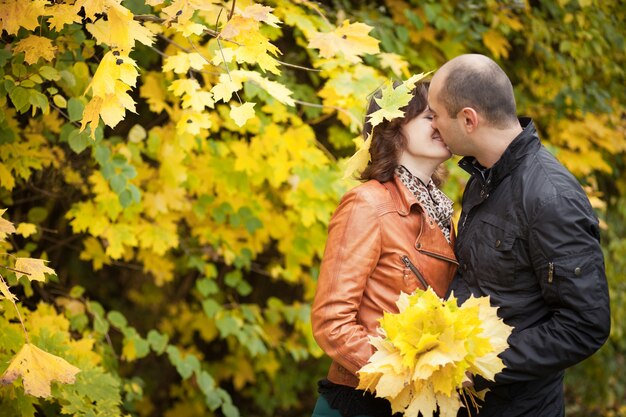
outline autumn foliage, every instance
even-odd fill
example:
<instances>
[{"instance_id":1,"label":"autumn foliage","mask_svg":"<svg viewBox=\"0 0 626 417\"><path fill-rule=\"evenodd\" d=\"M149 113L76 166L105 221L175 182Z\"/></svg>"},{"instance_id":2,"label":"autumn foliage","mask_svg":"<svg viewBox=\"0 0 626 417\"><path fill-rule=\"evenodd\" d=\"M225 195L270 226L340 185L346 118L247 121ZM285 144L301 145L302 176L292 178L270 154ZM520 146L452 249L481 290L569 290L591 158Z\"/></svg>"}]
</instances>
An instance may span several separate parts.
<instances>
[{"instance_id":1,"label":"autumn foliage","mask_svg":"<svg viewBox=\"0 0 626 417\"><path fill-rule=\"evenodd\" d=\"M620 1L567 0L543 1L382 0L378 2L285 0L263 1L141 0L0 0L0 209L6 209L0 222L0 408L2 415L151 416L208 415L241 416L309 416L315 399L316 380L323 376L328 364L311 336L309 314L329 219L341 195L356 182L343 178L348 158L355 153L367 99L378 86L435 69L449 58L465 52L483 52L498 61L513 79L520 114L533 116L545 143L583 183L602 221L614 325L610 341L599 353L567 374L568 416L626 415L623 405L626 383L620 370L626 353L624 282L626 274L626 169L625 8ZM458 202L467 176L451 161L445 191ZM31 367L34 357L42 367ZM394 112L394 100L385 109Z\"/></svg>"}]
</instances>

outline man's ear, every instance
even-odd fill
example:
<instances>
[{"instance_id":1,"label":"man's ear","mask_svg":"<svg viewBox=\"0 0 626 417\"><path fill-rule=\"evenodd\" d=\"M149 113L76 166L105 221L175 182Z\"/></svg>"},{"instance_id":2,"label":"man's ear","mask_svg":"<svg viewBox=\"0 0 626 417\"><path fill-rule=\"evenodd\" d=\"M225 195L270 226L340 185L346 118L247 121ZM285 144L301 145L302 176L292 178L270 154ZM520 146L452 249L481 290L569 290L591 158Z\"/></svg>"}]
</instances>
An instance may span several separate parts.
<instances>
[{"instance_id":1,"label":"man's ear","mask_svg":"<svg viewBox=\"0 0 626 417\"><path fill-rule=\"evenodd\" d=\"M459 116L462 119L463 125L467 133L471 133L477 129L479 122L479 118L476 110L470 107L464 107L460 112Z\"/></svg>"}]
</instances>

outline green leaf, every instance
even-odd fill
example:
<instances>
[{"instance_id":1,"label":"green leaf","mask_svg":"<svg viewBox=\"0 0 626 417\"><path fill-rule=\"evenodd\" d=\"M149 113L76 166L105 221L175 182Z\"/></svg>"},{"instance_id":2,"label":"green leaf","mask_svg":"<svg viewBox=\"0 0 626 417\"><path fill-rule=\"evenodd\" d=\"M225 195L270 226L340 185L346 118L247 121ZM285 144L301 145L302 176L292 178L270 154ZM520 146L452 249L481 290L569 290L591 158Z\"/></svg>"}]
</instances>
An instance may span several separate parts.
<instances>
[{"instance_id":1,"label":"green leaf","mask_svg":"<svg viewBox=\"0 0 626 417\"><path fill-rule=\"evenodd\" d=\"M61 78L61 76L59 72L54 68L50 66L42 66L39 70L39 74L44 78L48 80L57 81Z\"/></svg>"},{"instance_id":2,"label":"green leaf","mask_svg":"<svg viewBox=\"0 0 626 417\"><path fill-rule=\"evenodd\" d=\"M240 415L239 411L235 406L230 403L226 403L221 406L223 414L224 412L225 417L239 417Z\"/></svg>"},{"instance_id":3,"label":"green leaf","mask_svg":"<svg viewBox=\"0 0 626 417\"><path fill-rule=\"evenodd\" d=\"M127 191L131 192L132 200L133 202L138 203L141 201L141 193L137 186L133 184L128 184Z\"/></svg>"},{"instance_id":4,"label":"green leaf","mask_svg":"<svg viewBox=\"0 0 626 417\"><path fill-rule=\"evenodd\" d=\"M109 159L111 155L111 152L109 148L105 146L101 145L100 145L95 148L95 153L94 155L97 161L100 165L104 165Z\"/></svg>"},{"instance_id":5,"label":"green leaf","mask_svg":"<svg viewBox=\"0 0 626 417\"><path fill-rule=\"evenodd\" d=\"M226 274L224 278L224 282L229 286L234 288L238 285L242 278L242 274L240 270L235 270Z\"/></svg>"},{"instance_id":6,"label":"green leaf","mask_svg":"<svg viewBox=\"0 0 626 417\"><path fill-rule=\"evenodd\" d=\"M107 315L107 317L110 323L119 329L123 329L127 327L127 320L124 316L124 315L117 311L110 311Z\"/></svg>"},{"instance_id":7,"label":"green leaf","mask_svg":"<svg viewBox=\"0 0 626 417\"><path fill-rule=\"evenodd\" d=\"M226 315L216 319L216 325L220 332L221 337L224 338L228 337L230 335L235 335L239 331L240 323L233 317L229 315Z\"/></svg>"},{"instance_id":8,"label":"green leaf","mask_svg":"<svg viewBox=\"0 0 626 417\"><path fill-rule=\"evenodd\" d=\"M84 107L83 102L79 99L73 97L68 100L68 108L67 106L69 118L70 122L75 122L81 120L83 115Z\"/></svg>"},{"instance_id":9,"label":"green leaf","mask_svg":"<svg viewBox=\"0 0 626 417\"><path fill-rule=\"evenodd\" d=\"M28 222L37 224L41 223L47 219L49 213L48 210L44 207L34 207L29 210L27 215L28 221Z\"/></svg>"},{"instance_id":10,"label":"green leaf","mask_svg":"<svg viewBox=\"0 0 626 417\"><path fill-rule=\"evenodd\" d=\"M5 49L4 48L0 49L0 67L4 67L8 59L10 59L12 55L11 51L9 49Z\"/></svg>"},{"instance_id":11,"label":"green leaf","mask_svg":"<svg viewBox=\"0 0 626 417\"><path fill-rule=\"evenodd\" d=\"M148 332L147 339L151 346L152 350L158 354L162 354L165 350L167 346L168 342L168 336L160 333L153 329Z\"/></svg>"},{"instance_id":12,"label":"green leaf","mask_svg":"<svg viewBox=\"0 0 626 417\"><path fill-rule=\"evenodd\" d=\"M204 277L203 279L199 279L196 283L196 287L201 294L205 297L212 294L216 294L219 290L217 284L213 281Z\"/></svg>"},{"instance_id":13,"label":"green leaf","mask_svg":"<svg viewBox=\"0 0 626 417\"><path fill-rule=\"evenodd\" d=\"M19 112L24 112L28 108L29 102L30 94L28 90L20 86L16 86L16 87L9 91L9 96L15 107Z\"/></svg>"},{"instance_id":14,"label":"green leaf","mask_svg":"<svg viewBox=\"0 0 626 417\"><path fill-rule=\"evenodd\" d=\"M119 194L126 189L126 180L122 175L118 174L116 174L109 180L111 188L116 194ZM129 198L131 197L130 195Z\"/></svg>"},{"instance_id":15,"label":"green leaf","mask_svg":"<svg viewBox=\"0 0 626 417\"><path fill-rule=\"evenodd\" d=\"M148 355L150 351L150 345L148 341L142 338L137 335L137 336L130 338L133 343L135 348L136 358L139 359L144 357Z\"/></svg>"},{"instance_id":16,"label":"green leaf","mask_svg":"<svg viewBox=\"0 0 626 417\"><path fill-rule=\"evenodd\" d=\"M204 311L207 316L207 317L212 318L214 317L216 313L222 309L221 305L218 303L213 299L206 299L202 302L202 306Z\"/></svg>"},{"instance_id":17,"label":"green leaf","mask_svg":"<svg viewBox=\"0 0 626 417\"><path fill-rule=\"evenodd\" d=\"M80 154L83 150L87 148L91 142L87 129L80 133L79 129L75 128L70 133L68 137L68 143L70 147L75 153Z\"/></svg>"},{"instance_id":18,"label":"green leaf","mask_svg":"<svg viewBox=\"0 0 626 417\"><path fill-rule=\"evenodd\" d=\"M205 395L210 395L208 394L214 391L216 386L214 378L209 374L206 371L202 370L199 374L197 378L197 382L201 390Z\"/></svg>"},{"instance_id":19,"label":"green leaf","mask_svg":"<svg viewBox=\"0 0 626 417\"><path fill-rule=\"evenodd\" d=\"M40 108L45 115L49 110L49 102L47 96L35 90L30 90L29 95L29 101L34 108Z\"/></svg>"},{"instance_id":20,"label":"green leaf","mask_svg":"<svg viewBox=\"0 0 626 417\"><path fill-rule=\"evenodd\" d=\"M120 194L119 192L119 201L123 208L125 208L129 206L133 203L133 197L132 193L128 189L124 189Z\"/></svg>"},{"instance_id":21,"label":"green leaf","mask_svg":"<svg viewBox=\"0 0 626 417\"><path fill-rule=\"evenodd\" d=\"M236 288L238 293L243 296L247 296L248 295L252 292L253 288L252 287L246 280L242 280L237 286Z\"/></svg>"},{"instance_id":22,"label":"green leaf","mask_svg":"<svg viewBox=\"0 0 626 417\"><path fill-rule=\"evenodd\" d=\"M187 379L195 372L200 372L200 363L197 357L189 353L184 359L180 357L180 352L176 346L169 345L166 350L171 363L175 366L178 372L183 379Z\"/></svg>"}]
</instances>

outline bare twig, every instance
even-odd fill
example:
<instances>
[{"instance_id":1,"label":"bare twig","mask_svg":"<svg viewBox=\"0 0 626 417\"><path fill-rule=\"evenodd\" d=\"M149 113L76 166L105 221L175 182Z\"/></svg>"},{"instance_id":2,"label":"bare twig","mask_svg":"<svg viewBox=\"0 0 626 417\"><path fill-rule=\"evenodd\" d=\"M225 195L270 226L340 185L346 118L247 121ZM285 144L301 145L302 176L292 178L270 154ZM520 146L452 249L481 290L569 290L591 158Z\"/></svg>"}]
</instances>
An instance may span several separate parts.
<instances>
[{"instance_id":1,"label":"bare twig","mask_svg":"<svg viewBox=\"0 0 626 417\"><path fill-rule=\"evenodd\" d=\"M315 72L319 72L322 70L318 69L310 68L293 64L278 60L275 59L276 61L282 65L295 68L304 70L309 71Z\"/></svg>"},{"instance_id":2,"label":"bare twig","mask_svg":"<svg viewBox=\"0 0 626 417\"><path fill-rule=\"evenodd\" d=\"M338 111L346 115L352 120L356 123L359 128L362 128L362 122L358 119L355 116L345 109L335 106L324 105L298 100L294 100L295 103L306 106L320 108L330 108Z\"/></svg>"},{"instance_id":3,"label":"bare twig","mask_svg":"<svg viewBox=\"0 0 626 417\"><path fill-rule=\"evenodd\" d=\"M236 0L233 0L232 7L229 13L227 20L230 20L232 17L233 16L236 3Z\"/></svg>"},{"instance_id":4,"label":"bare twig","mask_svg":"<svg viewBox=\"0 0 626 417\"><path fill-rule=\"evenodd\" d=\"M4 265L0 265L0 269L1 268L15 272L17 272L24 275L31 275L31 273L16 269Z\"/></svg>"}]
</instances>

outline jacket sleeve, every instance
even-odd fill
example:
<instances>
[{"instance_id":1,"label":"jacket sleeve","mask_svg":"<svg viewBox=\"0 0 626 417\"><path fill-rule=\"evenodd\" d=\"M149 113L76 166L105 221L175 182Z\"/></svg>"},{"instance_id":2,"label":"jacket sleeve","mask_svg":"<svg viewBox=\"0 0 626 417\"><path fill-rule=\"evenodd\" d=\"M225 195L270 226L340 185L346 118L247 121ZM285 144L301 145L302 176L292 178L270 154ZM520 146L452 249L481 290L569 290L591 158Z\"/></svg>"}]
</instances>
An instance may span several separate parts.
<instances>
[{"instance_id":1,"label":"jacket sleeve","mask_svg":"<svg viewBox=\"0 0 626 417\"><path fill-rule=\"evenodd\" d=\"M360 324L358 314L359 308L367 280L377 264L381 248L381 234L379 222L375 209L360 195L362 192L358 188L345 195L330 221L327 241L312 309L312 322L313 334L320 347L334 360L349 371L356 373L368 360L373 353L365 328Z\"/></svg>"},{"instance_id":2,"label":"jacket sleeve","mask_svg":"<svg viewBox=\"0 0 626 417\"><path fill-rule=\"evenodd\" d=\"M529 251L534 270L540 285L543 298L552 313L547 321L512 334L509 339L510 347L501 356L507 368L495 378L497 384L534 379L561 371L587 358L603 345L610 333L610 318L609 297L597 219L585 195L575 191L549 199L541 204L529 225Z\"/></svg>"}]
</instances>

